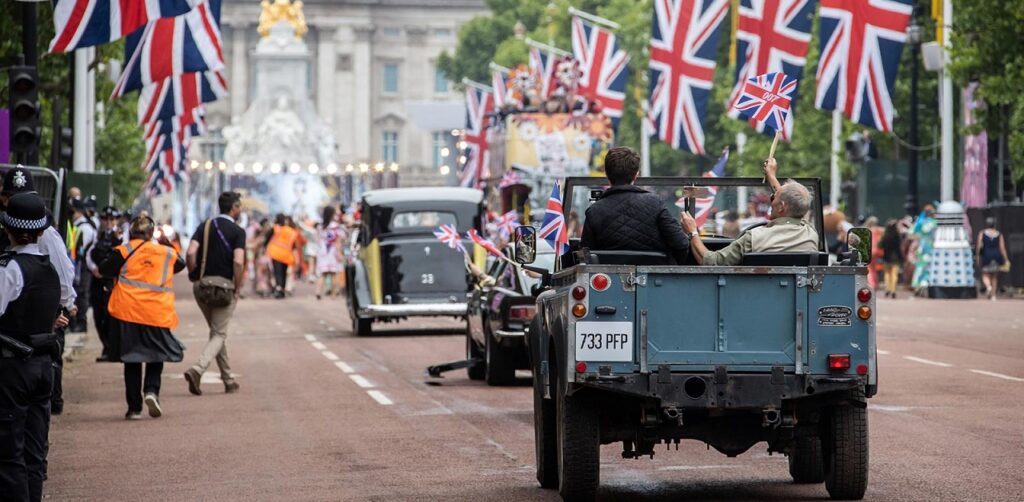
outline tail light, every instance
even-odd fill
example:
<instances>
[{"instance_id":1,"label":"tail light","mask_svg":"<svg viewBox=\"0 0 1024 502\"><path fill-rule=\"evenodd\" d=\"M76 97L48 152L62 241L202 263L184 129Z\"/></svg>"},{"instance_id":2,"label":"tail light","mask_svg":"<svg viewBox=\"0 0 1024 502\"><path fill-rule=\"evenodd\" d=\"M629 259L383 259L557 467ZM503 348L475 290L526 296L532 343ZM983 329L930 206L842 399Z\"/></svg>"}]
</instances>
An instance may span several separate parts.
<instances>
[{"instance_id":1,"label":"tail light","mask_svg":"<svg viewBox=\"0 0 1024 502\"><path fill-rule=\"evenodd\" d=\"M872 312L871 308L865 305L858 308L857 313L858 317L862 320L867 320L872 317Z\"/></svg>"},{"instance_id":2,"label":"tail light","mask_svg":"<svg viewBox=\"0 0 1024 502\"><path fill-rule=\"evenodd\" d=\"M587 366L586 362L582 361L578 361L575 366L575 369L577 373L585 373L587 370Z\"/></svg>"},{"instance_id":3,"label":"tail light","mask_svg":"<svg viewBox=\"0 0 1024 502\"><path fill-rule=\"evenodd\" d=\"M850 354L829 354L827 358L828 366L831 371L847 371L850 367Z\"/></svg>"},{"instance_id":4,"label":"tail light","mask_svg":"<svg viewBox=\"0 0 1024 502\"><path fill-rule=\"evenodd\" d=\"M863 303L866 303L870 301L872 297L872 291L868 288L863 288L858 291L857 296L858 300Z\"/></svg>"},{"instance_id":5,"label":"tail light","mask_svg":"<svg viewBox=\"0 0 1024 502\"><path fill-rule=\"evenodd\" d=\"M532 319L535 313L535 306L531 305L524 305L520 306L512 306L509 310L509 320L526 321Z\"/></svg>"},{"instance_id":6,"label":"tail light","mask_svg":"<svg viewBox=\"0 0 1024 502\"><path fill-rule=\"evenodd\" d=\"M575 317L580 318L586 316L587 310L586 306L582 304L575 304L572 308L572 312Z\"/></svg>"},{"instance_id":7,"label":"tail light","mask_svg":"<svg viewBox=\"0 0 1024 502\"><path fill-rule=\"evenodd\" d=\"M591 286L594 290L599 292L604 291L608 289L610 285L610 278L605 274L595 274L591 279Z\"/></svg>"},{"instance_id":8,"label":"tail light","mask_svg":"<svg viewBox=\"0 0 1024 502\"><path fill-rule=\"evenodd\" d=\"M864 364L859 364L856 369L857 374L862 376L867 375L868 371L868 366Z\"/></svg>"},{"instance_id":9,"label":"tail light","mask_svg":"<svg viewBox=\"0 0 1024 502\"><path fill-rule=\"evenodd\" d=\"M583 300L586 296L586 289L581 286L577 286L573 288L572 293L573 298L577 300Z\"/></svg>"}]
</instances>

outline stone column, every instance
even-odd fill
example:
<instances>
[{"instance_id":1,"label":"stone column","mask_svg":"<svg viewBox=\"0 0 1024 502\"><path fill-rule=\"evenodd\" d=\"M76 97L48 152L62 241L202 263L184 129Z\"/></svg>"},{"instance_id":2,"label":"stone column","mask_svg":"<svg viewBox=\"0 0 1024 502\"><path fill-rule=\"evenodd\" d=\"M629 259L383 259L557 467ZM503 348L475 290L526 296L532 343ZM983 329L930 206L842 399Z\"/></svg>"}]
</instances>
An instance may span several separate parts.
<instances>
[{"instance_id":1,"label":"stone column","mask_svg":"<svg viewBox=\"0 0 1024 502\"><path fill-rule=\"evenodd\" d=\"M255 29L246 23L231 24L231 59L229 64L230 74L225 76L229 78L230 102L230 113L232 117L239 117L247 110L248 78L249 67L246 43L247 39L247 30L252 29L255 33Z\"/></svg>"},{"instance_id":2,"label":"stone column","mask_svg":"<svg viewBox=\"0 0 1024 502\"><path fill-rule=\"evenodd\" d=\"M368 162L373 160L371 153L373 127L372 122L372 85L374 78L372 59L372 37L374 29L372 25L354 26L355 40L353 55L353 66L354 84L352 97L353 101L353 115L351 119L356 126L353 131L354 135L354 153L358 160Z\"/></svg>"},{"instance_id":3,"label":"stone column","mask_svg":"<svg viewBox=\"0 0 1024 502\"><path fill-rule=\"evenodd\" d=\"M317 67L316 71L317 79L316 85L317 113L333 126L334 118L334 98L336 86L336 71L335 67L337 56L335 41L335 28L331 26L317 26Z\"/></svg>"}]
</instances>

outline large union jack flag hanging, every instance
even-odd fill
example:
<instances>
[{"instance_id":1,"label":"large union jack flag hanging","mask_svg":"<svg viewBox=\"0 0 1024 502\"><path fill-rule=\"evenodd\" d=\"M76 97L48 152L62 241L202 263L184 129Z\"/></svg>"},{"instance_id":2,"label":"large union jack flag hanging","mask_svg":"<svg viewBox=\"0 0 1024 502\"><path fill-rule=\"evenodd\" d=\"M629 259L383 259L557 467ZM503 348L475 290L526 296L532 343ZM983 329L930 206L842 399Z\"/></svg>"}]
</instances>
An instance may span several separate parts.
<instances>
[{"instance_id":1,"label":"large union jack flag hanging","mask_svg":"<svg viewBox=\"0 0 1024 502\"><path fill-rule=\"evenodd\" d=\"M144 87L140 92L137 106L138 110L138 123L142 125L151 123L157 120L165 120L175 116L185 115L202 104L212 102L228 95L227 82L221 72L196 72L174 76Z\"/></svg>"},{"instance_id":2,"label":"large union jack flag hanging","mask_svg":"<svg viewBox=\"0 0 1024 502\"><path fill-rule=\"evenodd\" d=\"M739 116L734 107L747 81L754 76L778 71L799 80L803 71L809 46L815 4L815 0L741 0L738 12L735 82L728 108L731 116L735 118ZM792 109L789 118L781 132L783 139L791 139L793 119ZM766 132L762 124L751 121L751 125L761 132ZM795 89L791 98L795 102L797 94Z\"/></svg>"},{"instance_id":3,"label":"large union jack flag hanging","mask_svg":"<svg viewBox=\"0 0 1024 502\"><path fill-rule=\"evenodd\" d=\"M654 131L661 140L675 148L703 155L704 132L702 126L714 74L716 49L722 22L726 17L729 0L655 0L650 51L649 75L650 117L654 125Z\"/></svg>"},{"instance_id":4,"label":"large union jack flag hanging","mask_svg":"<svg viewBox=\"0 0 1024 502\"><path fill-rule=\"evenodd\" d=\"M50 53L61 53L73 51L79 48L94 46L114 41L124 37L147 23L158 19L183 15L205 0L55 0L53 8L53 19L55 30L55 35L49 46Z\"/></svg>"},{"instance_id":5,"label":"large union jack flag hanging","mask_svg":"<svg viewBox=\"0 0 1024 502\"><path fill-rule=\"evenodd\" d=\"M542 225L539 232L539 236L549 242L556 252L559 257L569 251L567 224L564 217L560 185L556 181L547 205Z\"/></svg>"},{"instance_id":6,"label":"large union jack flag hanging","mask_svg":"<svg viewBox=\"0 0 1024 502\"><path fill-rule=\"evenodd\" d=\"M719 187L717 186L707 186L707 197L697 197L694 201L694 219L698 228L702 227L711 213ZM723 151L721 156L716 162L712 169L704 173L702 177L711 178L723 177L725 174L725 169L729 156L729 149L727 146ZM685 198L681 198L675 203L679 208L685 208Z\"/></svg>"},{"instance_id":7,"label":"large union jack flag hanging","mask_svg":"<svg viewBox=\"0 0 1024 502\"><path fill-rule=\"evenodd\" d=\"M782 131L789 119L790 109L794 100L797 86L797 80L780 72L756 76L746 81L734 105L734 109L738 111L740 116L773 132Z\"/></svg>"},{"instance_id":8,"label":"large union jack flag hanging","mask_svg":"<svg viewBox=\"0 0 1024 502\"><path fill-rule=\"evenodd\" d=\"M507 76L505 72L496 68L491 68L492 76L492 92L493 106L497 109L504 107L509 102L506 81Z\"/></svg>"},{"instance_id":9,"label":"large union jack flag hanging","mask_svg":"<svg viewBox=\"0 0 1024 502\"><path fill-rule=\"evenodd\" d=\"M158 195L172 192L179 182L183 180L185 170L184 165L186 159L190 137L187 133L182 135L174 133L166 136L161 136L160 142L166 141L172 147L160 150L155 150L145 163L144 168L149 175L144 187L146 194L151 197ZM184 136L184 141L179 140Z\"/></svg>"},{"instance_id":10,"label":"large union jack flag hanging","mask_svg":"<svg viewBox=\"0 0 1024 502\"><path fill-rule=\"evenodd\" d=\"M219 22L220 0L208 0L186 14L175 18L166 18L152 22L128 36L125 46L126 65L111 97L118 98L129 92L174 76L193 72L218 71L224 68Z\"/></svg>"},{"instance_id":11,"label":"large union jack flag hanging","mask_svg":"<svg viewBox=\"0 0 1024 502\"><path fill-rule=\"evenodd\" d=\"M820 40L821 56L817 72L816 107L823 110L842 110L845 116L852 121L883 131L891 131L893 118L892 94L907 27L913 9L911 0L821 0L820 17Z\"/></svg>"},{"instance_id":12,"label":"large union jack flag hanging","mask_svg":"<svg viewBox=\"0 0 1024 502\"><path fill-rule=\"evenodd\" d=\"M489 157L487 137L489 118L493 105L493 96L490 89L486 89L472 85L466 85L466 125L463 138L466 144L465 154L466 160L460 180L459 185L463 187L480 188L489 174Z\"/></svg>"},{"instance_id":13,"label":"large union jack flag hanging","mask_svg":"<svg viewBox=\"0 0 1024 502\"><path fill-rule=\"evenodd\" d=\"M612 118L613 126L617 126L622 113L628 74L628 66L629 56L618 43L614 33L574 16L572 20L572 40L573 56L579 64L580 76L577 86L577 94L585 98L599 101L603 108L604 113Z\"/></svg>"}]
</instances>

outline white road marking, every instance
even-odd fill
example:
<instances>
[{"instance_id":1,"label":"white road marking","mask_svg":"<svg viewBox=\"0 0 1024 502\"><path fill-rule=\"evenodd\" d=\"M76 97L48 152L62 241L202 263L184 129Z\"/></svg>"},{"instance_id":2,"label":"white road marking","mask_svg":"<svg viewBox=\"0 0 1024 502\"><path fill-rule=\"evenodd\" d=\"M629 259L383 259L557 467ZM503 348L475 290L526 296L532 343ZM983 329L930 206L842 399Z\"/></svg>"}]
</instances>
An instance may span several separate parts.
<instances>
[{"instance_id":1,"label":"white road marking","mask_svg":"<svg viewBox=\"0 0 1024 502\"><path fill-rule=\"evenodd\" d=\"M873 404L869 404L868 409L881 411L892 412L904 412L909 410L910 408L905 406L887 405Z\"/></svg>"},{"instance_id":2,"label":"white road marking","mask_svg":"<svg viewBox=\"0 0 1024 502\"><path fill-rule=\"evenodd\" d=\"M317 340L315 336L311 334L305 334L304 336L306 340L310 342L314 342Z\"/></svg>"},{"instance_id":3,"label":"white road marking","mask_svg":"<svg viewBox=\"0 0 1024 502\"><path fill-rule=\"evenodd\" d=\"M375 386L369 381L360 375L356 374L350 374L349 376L359 387L366 388L372 388Z\"/></svg>"},{"instance_id":4,"label":"white road marking","mask_svg":"<svg viewBox=\"0 0 1024 502\"><path fill-rule=\"evenodd\" d=\"M326 346L320 342L316 341L311 343L311 344L315 349L320 350L326 350Z\"/></svg>"},{"instance_id":5,"label":"white road marking","mask_svg":"<svg viewBox=\"0 0 1024 502\"><path fill-rule=\"evenodd\" d=\"M881 355L889 355L890 353L890 352L886 350L876 349L876 352Z\"/></svg>"},{"instance_id":6,"label":"white road marking","mask_svg":"<svg viewBox=\"0 0 1024 502\"><path fill-rule=\"evenodd\" d=\"M370 390L366 393L381 405L388 406L393 404L393 401L381 392L376 390Z\"/></svg>"},{"instance_id":7,"label":"white road marking","mask_svg":"<svg viewBox=\"0 0 1024 502\"><path fill-rule=\"evenodd\" d=\"M335 361L339 360L339 357L334 353L330 351L321 351L322 355L324 355L328 360Z\"/></svg>"},{"instance_id":8,"label":"white road marking","mask_svg":"<svg viewBox=\"0 0 1024 502\"><path fill-rule=\"evenodd\" d=\"M970 369L971 372L979 374L998 378L1006 380L1020 382L1024 382L1024 378L1015 377L1003 374L981 370L975 369Z\"/></svg>"},{"instance_id":9,"label":"white road marking","mask_svg":"<svg viewBox=\"0 0 1024 502\"><path fill-rule=\"evenodd\" d=\"M936 361L920 358L913 356L904 356L904 359L924 364L927 364L942 367L952 367L952 364Z\"/></svg>"},{"instance_id":10,"label":"white road marking","mask_svg":"<svg viewBox=\"0 0 1024 502\"><path fill-rule=\"evenodd\" d=\"M347 374L349 373L353 373L354 369L346 363L342 361L336 361L334 364L342 371Z\"/></svg>"}]
</instances>

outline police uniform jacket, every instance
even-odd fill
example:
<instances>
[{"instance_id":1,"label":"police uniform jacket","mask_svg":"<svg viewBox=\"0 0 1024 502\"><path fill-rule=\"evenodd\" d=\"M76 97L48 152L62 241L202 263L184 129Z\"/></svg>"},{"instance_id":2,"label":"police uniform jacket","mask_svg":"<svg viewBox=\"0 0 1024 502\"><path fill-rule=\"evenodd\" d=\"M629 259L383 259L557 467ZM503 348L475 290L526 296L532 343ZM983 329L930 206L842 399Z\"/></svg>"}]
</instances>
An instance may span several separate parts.
<instances>
[{"instance_id":1,"label":"police uniform jacket","mask_svg":"<svg viewBox=\"0 0 1024 502\"><path fill-rule=\"evenodd\" d=\"M33 345L31 335L37 335L51 333L59 311L61 294L61 285L56 271L37 243L21 246L16 246L0 256L0 333L16 339L27 345Z\"/></svg>"}]
</instances>

